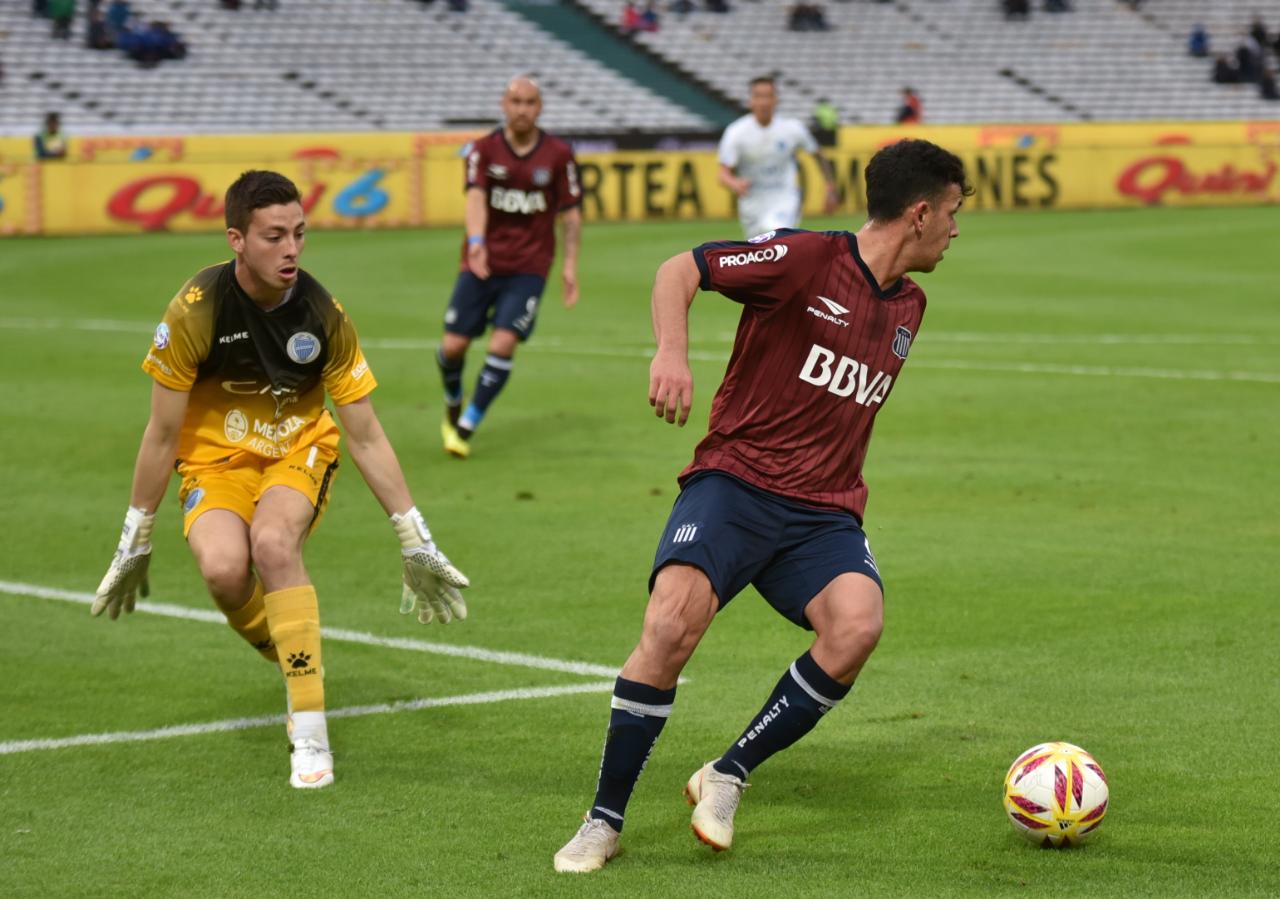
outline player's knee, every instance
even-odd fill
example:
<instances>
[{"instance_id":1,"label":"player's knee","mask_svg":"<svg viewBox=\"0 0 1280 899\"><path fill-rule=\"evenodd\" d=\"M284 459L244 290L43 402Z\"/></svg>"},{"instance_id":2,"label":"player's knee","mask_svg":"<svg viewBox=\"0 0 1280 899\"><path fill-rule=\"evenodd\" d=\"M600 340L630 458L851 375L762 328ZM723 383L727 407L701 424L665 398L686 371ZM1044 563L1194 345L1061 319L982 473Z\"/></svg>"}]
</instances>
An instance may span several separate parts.
<instances>
[{"instance_id":1,"label":"player's knee","mask_svg":"<svg viewBox=\"0 0 1280 899\"><path fill-rule=\"evenodd\" d=\"M300 557L300 547L297 537L286 529L274 526L255 526L251 534L251 547L253 564L262 572L267 573L288 571L298 564Z\"/></svg>"},{"instance_id":2,"label":"player's knee","mask_svg":"<svg viewBox=\"0 0 1280 899\"><path fill-rule=\"evenodd\" d=\"M464 357L469 347L470 340L463 336L446 332L442 338L441 347L441 352L447 360L456 361Z\"/></svg>"},{"instance_id":3,"label":"player's knee","mask_svg":"<svg viewBox=\"0 0 1280 899\"><path fill-rule=\"evenodd\" d=\"M201 574L211 595L220 608L234 610L240 606L252 594L252 575L248 558L237 554L221 554L200 559L200 568Z\"/></svg>"},{"instance_id":4,"label":"player's knee","mask_svg":"<svg viewBox=\"0 0 1280 899\"><path fill-rule=\"evenodd\" d=\"M506 358L511 358L515 355L519 342L519 337L516 332L504 329L496 329L491 336L488 347L489 353Z\"/></svg>"},{"instance_id":5,"label":"player's knee","mask_svg":"<svg viewBox=\"0 0 1280 899\"><path fill-rule=\"evenodd\" d=\"M843 618L826 636L829 645L842 657L851 663L860 663L868 657L877 645L883 630L883 614L879 608Z\"/></svg>"}]
</instances>

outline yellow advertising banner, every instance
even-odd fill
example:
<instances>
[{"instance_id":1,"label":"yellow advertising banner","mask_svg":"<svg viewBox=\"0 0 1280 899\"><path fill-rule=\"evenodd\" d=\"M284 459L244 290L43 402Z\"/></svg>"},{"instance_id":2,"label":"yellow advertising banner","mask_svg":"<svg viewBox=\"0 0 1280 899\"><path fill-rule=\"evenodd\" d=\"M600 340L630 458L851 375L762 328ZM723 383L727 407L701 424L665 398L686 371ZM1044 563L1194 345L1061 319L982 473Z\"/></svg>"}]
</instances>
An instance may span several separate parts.
<instances>
[{"instance_id":1,"label":"yellow advertising banner","mask_svg":"<svg viewBox=\"0 0 1280 899\"><path fill-rule=\"evenodd\" d=\"M29 139L0 138L0 234L49 234L219 230L222 226L222 196L230 182L247 168L272 167L297 181L312 224L322 228L374 228L460 224L463 216L463 151L476 132L415 133L72 137L67 161L33 163ZM1039 209L1280 203L1280 121L1196 123L1183 122L842 128L836 146L822 151L835 167L846 214L857 216L864 207L866 165L880 147L905 137L921 137L951 148L963 158L976 191L970 209ZM734 214L734 198L718 183L716 154L709 143L695 150L600 150L598 142L578 147L584 214L590 220L730 219ZM811 157L800 158L807 216L821 212L820 172Z\"/></svg>"}]
</instances>

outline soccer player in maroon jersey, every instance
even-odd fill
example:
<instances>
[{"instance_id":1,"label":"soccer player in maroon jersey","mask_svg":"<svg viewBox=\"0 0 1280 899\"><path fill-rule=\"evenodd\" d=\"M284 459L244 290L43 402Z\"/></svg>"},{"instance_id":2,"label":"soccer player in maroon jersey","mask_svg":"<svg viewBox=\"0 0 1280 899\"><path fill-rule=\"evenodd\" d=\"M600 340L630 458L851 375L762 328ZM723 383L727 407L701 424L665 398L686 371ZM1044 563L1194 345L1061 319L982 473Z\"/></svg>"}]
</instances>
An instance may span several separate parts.
<instances>
[{"instance_id":1,"label":"soccer player in maroon jersey","mask_svg":"<svg viewBox=\"0 0 1280 899\"><path fill-rule=\"evenodd\" d=\"M576 162L570 145L536 127L541 108L540 88L532 78L521 76L509 81L502 99L506 125L475 142L466 159L465 239L460 270L444 319L444 335L437 359L444 385L446 416L441 428L445 451L460 459L469 456L471 436L511 374L516 346L531 337L545 281L555 255L555 224L562 219L565 245L562 272L564 304L570 308L578 302L577 262L581 230L581 193ZM462 376L465 356L472 339L482 336L490 322L493 326L486 358L469 405L463 412Z\"/></svg>"},{"instance_id":2,"label":"soccer player in maroon jersey","mask_svg":"<svg viewBox=\"0 0 1280 899\"><path fill-rule=\"evenodd\" d=\"M932 271L957 233L956 216L970 188L960 159L930 142L907 139L878 151L866 168L868 220L857 233L783 230L740 241L709 243L665 261L656 274L651 303L657 348L651 367L649 402L667 423L686 423L694 388L688 360L688 309L698 288L717 292L743 306L731 359L712 404L708 433L679 479L682 488L657 549L641 638L616 682L595 800L579 832L554 856L557 871L597 871L616 853L626 804L674 702L678 676L717 612L749 583L785 618L816 633L810 649L788 667L761 709L722 755L694 773L685 788L696 836L719 852L732 845L734 816L750 771L799 739L844 697L879 640L883 619L883 585L862 525L867 492L861 471L874 418L892 390L924 314L925 294L905 273Z\"/></svg>"}]
</instances>

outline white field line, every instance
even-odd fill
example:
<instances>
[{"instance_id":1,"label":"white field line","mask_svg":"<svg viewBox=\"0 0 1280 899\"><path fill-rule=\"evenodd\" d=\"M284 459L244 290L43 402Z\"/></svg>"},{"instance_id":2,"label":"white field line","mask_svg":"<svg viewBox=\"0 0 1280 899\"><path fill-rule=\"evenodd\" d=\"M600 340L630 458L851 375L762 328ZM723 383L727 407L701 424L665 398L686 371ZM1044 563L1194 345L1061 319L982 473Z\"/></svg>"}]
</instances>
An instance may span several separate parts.
<instances>
[{"instance_id":1,"label":"white field line","mask_svg":"<svg viewBox=\"0 0 1280 899\"><path fill-rule=\"evenodd\" d=\"M934 359L912 361L911 369L941 370L1197 381L1280 383L1280 373L1247 371L1188 370L1138 367L1103 366ZM1117 346L1134 345L1181 345L1265 346L1276 345L1280 340L1247 335L1111 334L1084 335L1006 334L967 332L931 332L925 338L931 342L962 344L1044 344ZM106 319L0 318L0 329L114 331L147 334L154 330L154 324ZM557 355L649 359L653 353L650 347L576 347L548 338L540 338L522 351ZM368 349L428 351L438 347L438 341L412 338L390 339L366 338L361 343ZM691 350L688 355L691 361L723 363L728 357L728 352Z\"/></svg>"},{"instance_id":2,"label":"white field line","mask_svg":"<svg viewBox=\"0 0 1280 899\"><path fill-rule=\"evenodd\" d=\"M470 659L484 662L595 677L615 677L619 669L590 663L562 660L528 654L438 643L412 638L384 637L365 632L336 628L324 627L321 632L324 639ZM0 580L0 594L71 602L86 605L93 603L94 594L56 589L33 584ZM181 619L226 625L226 619L216 611L191 608L174 604L140 601L135 608L137 612ZM416 620L407 615L403 620Z\"/></svg>"},{"instance_id":3,"label":"white field line","mask_svg":"<svg viewBox=\"0 0 1280 899\"><path fill-rule=\"evenodd\" d=\"M285 724L285 715L278 714L183 725L177 725L149 730L125 731L78 735L60 738L17 740L0 742L0 755L98 745L142 742L205 734L230 732ZM446 706L486 704L514 700L525 700L588 693L605 693L613 690L613 681L597 681L572 685L524 688L347 707L326 711L329 718L347 718L386 714L396 714Z\"/></svg>"}]
</instances>

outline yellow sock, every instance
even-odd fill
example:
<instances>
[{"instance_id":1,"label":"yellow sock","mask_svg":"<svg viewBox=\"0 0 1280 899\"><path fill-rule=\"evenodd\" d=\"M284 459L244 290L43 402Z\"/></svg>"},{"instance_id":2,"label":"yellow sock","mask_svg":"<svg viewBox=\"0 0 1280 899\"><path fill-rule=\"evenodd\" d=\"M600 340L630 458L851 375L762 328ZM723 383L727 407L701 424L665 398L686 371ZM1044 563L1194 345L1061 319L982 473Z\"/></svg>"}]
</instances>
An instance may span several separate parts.
<instances>
[{"instance_id":1,"label":"yellow sock","mask_svg":"<svg viewBox=\"0 0 1280 899\"><path fill-rule=\"evenodd\" d=\"M278 663L276 648L269 630L264 601L264 592L261 582L255 577L253 594L245 605L237 611L224 614L231 627L269 662Z\"/></svg>"},{"instance_id":2,"label":"yellow sock","mask_svg":"<svg viewBox=\"0 0 1280 899\"><path fill-rule=\"evenodd\" d=\"M267 593L264 599L270 634L276 646L280 666L284 674L292 710L296 712L324 711L324 703L320 627L317 597L313 586L307 585Z\"/></svg>"}]
</instances>

